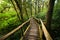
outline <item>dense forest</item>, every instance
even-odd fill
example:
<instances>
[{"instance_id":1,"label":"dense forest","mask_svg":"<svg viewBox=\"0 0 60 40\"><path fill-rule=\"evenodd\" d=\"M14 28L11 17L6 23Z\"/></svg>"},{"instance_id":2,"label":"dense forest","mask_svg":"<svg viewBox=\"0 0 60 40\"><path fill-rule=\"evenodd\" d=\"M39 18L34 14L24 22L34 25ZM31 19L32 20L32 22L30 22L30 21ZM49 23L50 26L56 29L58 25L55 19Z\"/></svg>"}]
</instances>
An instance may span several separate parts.
<instances>
[{"instance_id":1,"label":"dense forest","mask_svg":"<svg viewBox=\"0 0 60 40\"><path fill-rule=\"evenodd\" d=\"M39 19L41 18L44 21L44 23L48 31L51 35L53 39L53 40L60 40L60 15L59 14L60 13L60 0L0 0L0 38L4 35L10 32L11 31L19 26L20 25L29 19L28 19L32 17L35 17ZM23 27L13 34L9 36L11 36L6 39L6 40L19 40L23 34L23 32L22 31L25 31L29 23L26 24L26 25L23 26ZM24 30L22 30L23 28ZM22 31L21 30L22 30Z\"/></svg>"}]
</instances>

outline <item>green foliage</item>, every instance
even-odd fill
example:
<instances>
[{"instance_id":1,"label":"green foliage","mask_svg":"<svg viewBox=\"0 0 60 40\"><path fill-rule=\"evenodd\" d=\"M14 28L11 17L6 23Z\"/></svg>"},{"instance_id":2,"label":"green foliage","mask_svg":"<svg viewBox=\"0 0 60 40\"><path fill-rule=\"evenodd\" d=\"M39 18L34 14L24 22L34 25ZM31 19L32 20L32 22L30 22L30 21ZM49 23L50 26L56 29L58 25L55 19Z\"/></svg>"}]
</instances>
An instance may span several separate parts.
<instances>
[{"instance_id":1,"label":"green foliage","mask_svg":"<svg viewBox=\"0 0 60 40\"><path fill-rule=\"evenodd\" d=\"M37 18L41 18L41 19L45 20L45 17L47 12L47 8L43 8L43 10L39 11L41 12L36 15Z\"/></svg>"},{"instance_id":2,"label":"green foliage","mask_svg":"<svg viewBox=\"0 0 60 40\"><path fill-rule=\"evenodd\" d=\"M4 34L4 32L7 33L16 27L20 24L21 24L21 23L17 17L16 14L15 9L13 12L12 10L14 9L10 9L9 11L4 13L0 13L0 34L1 32L0 36L2 34ZM9 30L9 28L10 28L10 29ZM5 31L3 31L3 30L4 30Z\"/></svg>"},{"instance_id":3,"label":"green foliage","mask_svg":"<svg viewBox=\"0 0 60 40\"><path fill-rule=\"evenodd\" d=\"M4 35L11 31L17 27L23 22L21 21L20 21L17 15L17 13L12 6L13 5L9 2L7 1L9 0L4 0L4 2L0 4L0 11L4 9L4 7L11 7L9 9L5 9L2 14L1 12L0 15L0 38L3 34ZM22 30L17 31L14 35L13 35L6 40L10 40L11 39L12 40L13 37L13 40L17 39L16 40L20 39L22 32ZM25 13L23 16L24 17L24 21L26 21L28 19ZM26 30L27 25L26 28L24 25L23 29ZM20 33L20 34L19 35L19 33Z\"/></svg>"},{"instance_id":4,"label":"green foliage","mask_svg":"<svg viewBox=\"0 0 60 40\"><path fill-rule=\"evenodd\" d=\"M8 7L9 6L10 7L9 10L4 10L4 12L3 13L0 13L0 36L4 35L4 34L6 34L21 24L20 20L18 18L15 10L14 10L14 8L12 8L12 4L11 4L11 7L10 7L10 3L8 3L5 1L3 3L0 4L0 10L2 10L5 7L7 6ZM9 4L9 5L8 5Z\"/></svg>"},{"instance_id":5,"label":"green foliage","mask_svg":"<svg viewBox=\"0 0 60 40\"><path fill-rule=\"evenodd\" d=\"M40 13L35 16L38 18L45 19L45 14L47 13Z\"/></svg>"},{"instance_id":6,"label":"green foliage","mask_svg":"<svg viewBox=\"0 0 60 40\"><path fill-rule=\"evenodd\" d=\"M22 21L20 21L17 15L18 12L15 11L12 4L11 4L11 0L2 0L0 4L0 38L2 35L6 34L17 27L22 23ZM48 7L48 0L45 0L45 1L44 0L43 1L41 0L39 1L39 5L37 4L37 0L33 0L32 2L31 0L26 0L26 1L24 1L24 3L21 2L21 0L17 0L17 1L20 1L18 2L20 6L23 6L21 8L23 12L22 11L23 18L25 22L26 20L28 20L28 18L30 18L31 17L31 12L33 17L34 16L40 19L40 18L42 19L45 20L45 18L47 11L48 8L47 7ZM60 15L59 14L60 14L60 1L58 0L58 3L57 4L55 4L55 6L54 6L53 19L52 19L52 28L54 30L57 29L57 28L60 29ZM23 32L22 32L23 30L22 29L24 29L24 31L26 30L27 27L27 25L23 26L22 28L9 37L6 40L19 40L23 33ZM18 9L16 10L21 11L18 6ZM21 15L21 13L18 14L20 18L21 17L20 15ZM40 12L38 13L38 9L41 9L39 10ZM26 15L26 12L28 13L28 16ZM26 10L25 10L25 6L26 6ZM35 2L36 2L36 5L35 5ZM36 11L36 14L35 14L35 11ZM22 3L22 5L20 5ZM3 10L3 12L1 12ZM38 7L39 6L39 8ZM36 8L36 10L35 9ZM26 10L28 10L26 11ZM21 3L20 2L21 2ZM19 10L18 9L19 9Z\"/></svg>"},{"instance_id":7,"label":"green foliage","mask_svg":"<svg viewBox=\"0 0 60 40\"><path fill-rule=\"evenodd\" d=\"M60 40L60 30L59 32L60 28L60 14L59 16L60 12L60 0L57 0L57 4L55 4L54 9L52 21L52 23L51 27L52 25L53 35L55 35L54 38L55 36L54 40Z\"/></svg>"},{"instance_id":8,"label":"green foliage","mask_svg":"<svg viewBox=\"0 0 60 40\"><path fill-rule=\"evenodd\" d=\"M60 14L59 16L60 12L60 1L58 0L58 1L54 8L53 17L53 23L55 26L54 27L56 28L60 26L59 23L60 25Z\"/></svg>"}]
</instances>

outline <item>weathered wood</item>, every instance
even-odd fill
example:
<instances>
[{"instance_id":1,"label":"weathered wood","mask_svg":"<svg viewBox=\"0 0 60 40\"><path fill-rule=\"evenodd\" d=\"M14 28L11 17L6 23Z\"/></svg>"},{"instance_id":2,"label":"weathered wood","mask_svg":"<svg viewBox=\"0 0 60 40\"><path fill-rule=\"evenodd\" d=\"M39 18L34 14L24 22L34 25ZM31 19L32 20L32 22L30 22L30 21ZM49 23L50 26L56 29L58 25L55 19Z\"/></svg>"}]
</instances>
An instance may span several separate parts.
<instances>
[{"instance_id":1,"label":"weathered wood","mask_svg":"<svg viewBox=\"0 0 60 40\"><path fill-rule=\"evenodd\" d=\"M0 40L4 40L5 39L14 33L18 30L24 25L28 22L30 21L30 26L28 27L27 28L25 32L24 33L25 36L21 38L24 38L21 40L40 40L38 39L43 40L42 36L44 32L44 35L46 39L47 40L53 40L47 30L41 19L40 20L36 18L36 21L37 19L40 23L41 21L42 29L40 28L38 23L32 18L28 20L18 27L7 34L0 38ZM27 31L28 31L28 32L27 33ZM42 33L42 31L43 31L43 32Z\"/></svg>"},{"instance_id":2,"label":"weathered wood","mask_svg":"<svg viewBox=\"0 0 60 40\"><path fill-rule=\"evenodd\" d=\"M46 40L53 40L47 30L41 19L40 19L42 27L42 29L44 33Z\"/></svg>"},{"instance_id":3,"label":"weathered wood","mask_svg":"<svg viewBox=\"0 0 60 40\"><path fill-rule=\"evenodd\" d=\"M24 37L23 40L39 40L40 39L39 34L39 25L37 25L37 22L32 18L30 21L30 27L28 31Z\"/></svg>"},{"instance_id":4,"label":"weathered wood","mask_svg":"<svg viewBox=\"0 0 60 40\"><path fill-rule=\"evenodd\" d=\"M47 40L53 40L50 35L45 26L41 19L35 18L34 16L34 20L35 19L40 22L41 22L42 28L42 30L46 39ZM41 31L41 30L40 29L40 31Z\"/></svg>"},{"instance_id":5,"label":"weathered wood","mask_svg":"<svg viewBox=\"0 0 60 40\"><path fill-rule=\"evenodd\" d=\"M30 27L30 25L29 25L23 34L23 36L19 39L22 40L24 35L26 34Z\"/></svg>"},{"instance_id":6,"label":"weathered wood","mask_svg":"<svg viewBox=\"0 0 60 40\"><path fill-rule=\"evenodd\" d=\"M0 38L0 40L4 40L5 39L14 33L22 27L24 26L22 25L24 25L30 21L30 19L28 20L16 28L10 32Z\"/></svg>"},{"instance_id":7,"label":"weathered wood","mask_svg":"<svg viewBox=\"0 0 60 40\"><path fill-rule=\"evenodd\" d=\"M39 25L39 32L40 40L43 40L43 33L41 27Z\"/></svg>"},{"instance_id":8,"label":"weathered wood","mask_svg":"<svg viewBox=\"0 0 60 40\"><path fill-rule=\"evenodd\" d=\"M40 22L40 20L38 18L34 17L33 17L36 21Z\"/></svg>"}]
</instances>

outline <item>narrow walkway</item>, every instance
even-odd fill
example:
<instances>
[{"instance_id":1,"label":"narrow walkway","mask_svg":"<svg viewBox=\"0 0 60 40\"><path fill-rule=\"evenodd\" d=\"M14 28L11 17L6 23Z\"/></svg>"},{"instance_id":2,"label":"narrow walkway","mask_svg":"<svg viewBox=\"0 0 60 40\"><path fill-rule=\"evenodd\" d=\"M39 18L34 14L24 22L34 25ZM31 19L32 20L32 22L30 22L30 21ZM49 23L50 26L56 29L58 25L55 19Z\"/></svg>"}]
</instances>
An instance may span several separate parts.
<instances>
[{"instance_id":1,"label":"narrow walkway","mask_svg":"<svg viewBox=\"0 0 60 40\"><path fill-rule=\"evenodd\" d=\"M37 25L38 23L32 18L30 21L30 28L27 32L25 36L24 35L23 40L39 40L39 31L38 33L39 29L39 25Z\"/></svg>"}]
</instances>

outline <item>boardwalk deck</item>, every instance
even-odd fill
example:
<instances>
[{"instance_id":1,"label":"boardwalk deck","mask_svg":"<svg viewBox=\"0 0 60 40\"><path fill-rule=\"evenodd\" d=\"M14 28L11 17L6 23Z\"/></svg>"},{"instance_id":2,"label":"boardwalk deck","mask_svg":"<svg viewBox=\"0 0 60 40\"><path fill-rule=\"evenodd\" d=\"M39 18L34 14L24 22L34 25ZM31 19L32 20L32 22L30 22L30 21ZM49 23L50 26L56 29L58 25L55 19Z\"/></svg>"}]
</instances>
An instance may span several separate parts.
<instances>
[{"instance_id":1,"label":"boardwalk deck","mask_svg":"<svg viewBox=\"0 0 60 40\"><path fill-rule=\"evenodd\" d=\"M29 20L25 22L21 25L7 34L1 37L0 40L4 40L9 37L9 36L13 34L18 30L25 24L29 22L30 22L30 24L27 28L24 33L20 39L21 40L43 40L43 33L46 39L47 40L53 40L47 30L41 19L37 21L40 21L42 26L41 28L40 26L36 21L36 20L32 18L30 19ZM45 39L44 38L44 40L45 40Z\"/></svg>"},{"instance_id":2,"label":"boardwalk deck","mask_svg":"<svg viewBox=\"0 0 60 40\"><path fill-rule=\"evenodd\" d=\"M23 40L39 40L40 39L39 34L38 30L39 32L38 28L39 30L39 25L37 25L38 23L32 18L30 21L30 28L27 32L25 36L24 35Z\"/></svg>"}]
</instances>

